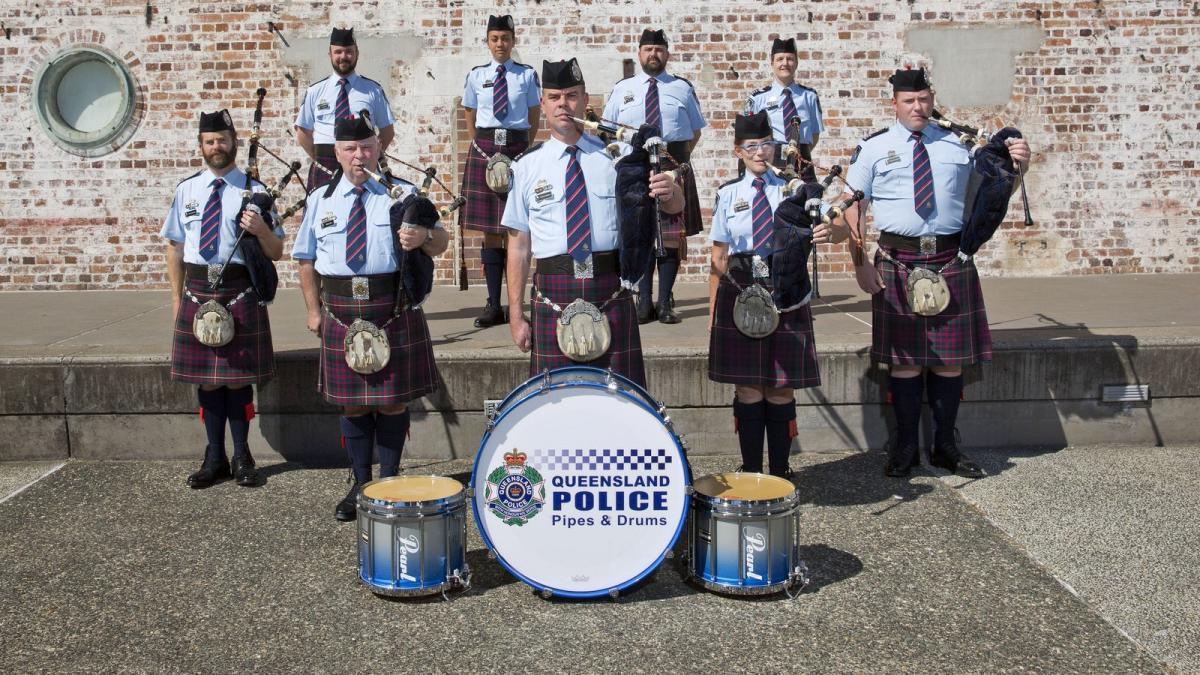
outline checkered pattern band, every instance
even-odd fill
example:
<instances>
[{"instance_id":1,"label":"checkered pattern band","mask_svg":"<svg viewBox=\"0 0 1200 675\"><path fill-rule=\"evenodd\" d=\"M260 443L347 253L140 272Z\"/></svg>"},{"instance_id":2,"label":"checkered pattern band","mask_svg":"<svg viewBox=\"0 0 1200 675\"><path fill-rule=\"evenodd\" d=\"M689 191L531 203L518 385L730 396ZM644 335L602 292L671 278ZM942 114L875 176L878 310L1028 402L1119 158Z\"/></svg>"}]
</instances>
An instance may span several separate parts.
<instances>
[{"instance_id":1,"label":"checkered pattern band","mask_svg":"<svg viewBox=\"0 0 1200 675\"><path fill-rule=\"evenodd\" d=\"M572 470L577 471L639 471L664 470L674 462L674 457L666 448L650 449L618 449L553 449L535 450L532 454L537 466L552 471Z\"/></svg>"}]
</instances>

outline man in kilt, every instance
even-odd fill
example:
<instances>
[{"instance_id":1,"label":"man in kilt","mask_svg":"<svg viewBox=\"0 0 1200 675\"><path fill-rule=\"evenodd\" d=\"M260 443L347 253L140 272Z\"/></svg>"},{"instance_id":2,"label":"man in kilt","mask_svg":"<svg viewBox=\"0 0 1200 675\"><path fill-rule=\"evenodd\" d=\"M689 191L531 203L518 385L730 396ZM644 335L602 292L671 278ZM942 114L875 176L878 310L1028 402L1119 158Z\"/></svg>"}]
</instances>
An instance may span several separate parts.
<instances>
[{"instance_id":1,"label":"man in kilt","mask_svg":"<svg viewBox=\"0 0 1200 675\"><path fill-rule=\"evenodd\" d=\"M588 98L583 77L576 60L543 63L541 108L552 138L529 149L514 165L512 185L502 221L509 231L508 266L509 325L514 342L523 351L532 351L530 374L575 363L559 350L555 327L560 315L553 305L564 307L579 298L601 309L611 328L611 344L606 353L586 364L611 369L644 386L645 374L635 310L629 293L621 287L618 258L620 201L616 196L616 171L601 139L584 133L572 118L583 118ZM650 177L650 195L659 200L661 210L676 215L684 209L683 189L663 173ZM534 294L532 301L532 327L523 312L525 281L528 277L531 255L535 259Z\"/></svg>"},{"instance_id":2,"label":"man in kilt","mask_svg":"<svg viewBox=\"0 0 1200 675\"><path fill-rule=\"evenodd\" d=\"M690 156L706 124L692 84L686 79L667 73L666 67L670 57L668 41L663 30L644 29L639 39L638 58L643 73L620 81L614 87L604 108L603 118L636 128L648 123L659 128L671 161L685 163L690 161ZM686 237L700 232L702 228L700 208L693 174L689 170L684 177L685 208L682 219L669 219L663 223L663 243L666 253L661 259L651 255L646 273L639 282L637 310L639 323L647 323L656 318L662 323L676 324L682 321L673 308L672 289L682 258L686 258ZM657 304L652 299L654 270L657 265L659 284Z\"/></svg>"},{"instance_id":3,"label":"man in kilt","mask_svg":"<svg viewBox=\"0 0 1200 675\"><path fill-rule=\"evenodd\" d=\"M874 212L874 223L880 234L874 263L868 262L860 246L853 250L858 285L872 296L872 358L890 365L889 396L895 420L895 435L889 444L885 475L906 477L919 462L918 436L923 393L928 400L936 427L929 463L966 477L983 477L983 470L957 448L956 420L963 389L962 366L991 361L991 339L977 270L970 258L949 265L941 272L949 289L949 305L935 316L919 316L910 307L905 286L914 268L940 269L958 256L967 188L972 170L972 155L950 132L928 124L935 100L923 69L903 69L890 76L895 124L866 138L856 150L846 179L852 188L863 190ZM1025 140L1017 139L1008 145L1012 159L1026 169L1030 152ZM857 205L846 214L850 223L862 223Z\"/></svg>"},{"instance_id":4,"label":"man in kilt","mask_svg":"<svg viewBox=\"0 0 1200 675\"><path fill-rule=\"evenodd\" d=\"M387 97L379 83L356 73L359 51L352 29L333 28L330 37L329 55L333 74L310 85L306 91L295 122L296 137L301 147L312 158L307 185L310 190L327 184L339 166L334 152L334 131L337 120L359 115L363 109L369 110L371 122L377 127L381 153L386 150L394 135L394 119Z\"/></svg>"},{"instance_id":5,"label":"man in kilt","mask_svg":"<svg viewBox=\"0 0 1200 675\"><path fill-rule=\"evenodd\" d=\"M777 477L790 477L788 462L793 437L797 436L794 390L820 385L808 292L795 288L801 299L795 306L780 307L778 328L765 337L754 338L740 332L734 322L735 301L742 290L757 283L773 291L770 270L775 262L773 236L775 213L783 200L784 182L767 168L775 149L766 111L735 117L733 154L744 164L745 173L718 188L711 231L709 379L735 385L734 416L742 459L742 471L761 472L763 443L766 436L769 473ZM820 224L813 231L814 243L830 242L830 229ZM800 274L786 282L798 287L808 284L806 266L800 266Z\"/></svg>"},{"instance_id":6,"label":"man in kilt","mask_svg":"<svg viewBox=\"0 0 1200 675\"><path fill-rule=\"evenodd\" d=\"M317 388L328 402L342 407L341 437L351 462L353 486L335 508L335 517L343 522L356 519L356 495L372 477L372 454L378 452L381 478L396 475L410 423L407 403L436 390L437 380L431 342L423 310L397 298L401 253L418 249L433 257L447 249L448 235L434 220L425 226L403 227L393 234L391 211L394 203L385 186L368 176L367 171L378 171L380 144L369 122L360 118L348 118L337 121L335 150L340 167L332 183L309 193L305 214L291 255L299 262L299 275L307 312L307 327L322 340ZM347 333L358 318L371 323L385 334L390 349L385 367L365 375L351 368L347 360Z\"/></svg>"},{"instance_id":7,"label":"man in kilt","mask_svg":"<svg viewBox=\"0 0 1200 675\"><path fill-rule=\"evenodd\" d=\"M198 141L206 168L182 181L175 190L173 202L159 234L168 240L167 267L175 322L171 356L171 379L198 385L199 412L208 438L202 467L186 479L192 489L204 488L232 475L240 486L255 486L259 478L246 440L254 413L252 385L265 383L275 375L273 349L267 308L258 301L240 250L233 249L240 228L256 236L269 259L278 260L282 254L283 227L268 225L260 214L250 210L241 213L242 191L264 192L264 185L251 179L235 165L237 134L227 110L200 115ZM211 347L200 342L192 328L199 306L211 300L223 306L232 317L234 333L232 340L223 346ZM226 423L234 444L232 471L225 449ZM224 261L229 260L217 284L217 276Z\"/></svg>"},{"instance_id":8,"label":"man in kilt","mask_svg":"<svg viewBox=\"0 0 1200 675\"><path fill-rule=\"evenodd\" d=\"M500 296L506 261L506 238L500 220L505 207L506 193L494 191L487 183L488 159L498 153L513 160L527 149L539 126L541 90L536 72L532 67L512 61L511 53L515 43L515 25L511 15L489 16L486 33L486 44L492 56L492 61L474 68L467 76L462 101L465 111L466 125L471 141L464 168L462 191L468 202L460 213L460 227L484 233L480 254L488 295L484 311L474 322L475 327L489 327L507 322Z\"/></svg>"}]
</instances>

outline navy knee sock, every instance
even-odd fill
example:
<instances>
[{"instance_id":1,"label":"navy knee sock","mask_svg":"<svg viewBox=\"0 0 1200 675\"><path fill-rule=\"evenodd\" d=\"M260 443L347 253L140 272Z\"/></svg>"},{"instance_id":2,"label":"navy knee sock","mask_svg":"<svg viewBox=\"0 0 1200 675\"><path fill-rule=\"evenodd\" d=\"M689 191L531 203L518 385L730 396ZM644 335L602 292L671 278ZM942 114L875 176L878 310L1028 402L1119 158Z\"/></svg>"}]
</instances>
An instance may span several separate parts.
<instances>
[{"instance_id":1,"label":"navy knee sock","mask_svg":"<svg viewBox=\"0 0 1200 675\"><path fill-rule=\"evenodd\" d=\"M744 403L735 399L733 406L742 461L743 471L761 473L762 469L762 456L766 419L766 400L750 404Z\"/></svg>"},{"instance_id":2,"label":"navy knee sock","mask_svg":"<svg viewBox=\"0 0 1200 675\"><path fill-rule=\"evenodd\" d=\"M653 276L655 267L655 257L650 254L648 262L643 275L638 284L638 298L639 306L649 306L652 301Z\"/></svg>"},{"instance_id":3,"label":"navy knee sock","mask_svg":"<svg viewBox=\"0 0 1200 675\"><path fill-rule=\"evenodd\" d=\"M379 457L380 468L379 477L384 478L396 475L410 426L410 414L407 409L403 413L392 415L380 413L376 415L376 447Z\"/></svg>"},{"instance_id":4,"label":"navy knee sock","mask_svg":"<svg viewBox=\"0 0 1200 675\"><path fill-rule=\"evenodd\" d=\"M343 444L348 454L354 475L355 482L364 483L371 480L372 468L372 454L376 429L375 416L372 412L361 416L344 416L340 418Z\"/></svg>"},{"instance_id":5,"label":"navy knee sock","mask_svg":"<svg viewBox=\"0 0 1200 675\"><path fill-rule=\"evenodd\" d=\"M252 386L246 386L238 389L227 388L225 398L229 429L233 440L233 453L235 458L251 458L247 440L250 422L255 414L253 400L254 394Z\"/></svg>"},{"instance_id":6,"label":"navy knee sock","mask_svg":"<svg viewBox=\"0 0 1200 675\"><path fill-rule=\"evenodd\" d=\"M483 267L489 302L497 306L501 304L500 300L501 286L505 269L506 259L506 252L504 248L481 248L480 255Z\"/></svg>"},{"instance_id":7,"label":"navy knee sock","mask_svg":"<svg viewBox=\"0 0 1200 675\"><path fill-rule=\"evenodd\" d=\"M889 388L896 427L897 436L896 441L899 447L910 445L917 445L919 441L919 428L922 399L923 382L921 377L905 378L898 378L893 376L889 378Z\"/></svg>"},{"instance_id":8,"label":"navy knee sock","mask_svg":"<svg viewBox=\"0 0 1200 675\"><path fill-rule=\"evenodd\" d=\"M658 259L657 266L659 276L658 305L668 305L675 280L680 264L680 254L679 249L667 248L665 257Z\"/></svg>"},{"instance_id":9,"label":"navy knee sock","mask_svg":"<svg viewBox=\"0 0 1200 675\"><path fill-rule=\"evenodd\" d=\"M926 384L927 397L935 423L935 447L947 441L953 441L959 404L961 400L963 391L963 378L961 374L950 377L938 375L931 371L927 373Z\"/></svg>"},{"instance_id":10,"label":"navy knee sock","mask_svg":"<svg viewBox=\"0 0 1200 675\"><path fill-rule=\"evenodd\" d=\"M790 456L792 440L795 436L796 407L794 400L788 403L782 404L766 403L766 435L767 439L769 471L772 476L785 476L789 467L788 461Z\"/></svg>"},{"instance_id":11,"label":"navy knee sock","mask_svg":"<svg viewBox=\"0 0 1200 675\"><path fill-rule=\"evenodd\" d=\"M207 439L206 461L214 460L219 461L226 461L225 444L225 429L227 416L226 399L226 391L223 387L213 390L206 390L200 387L197 394L200 407L200 415L205 427Z\"/></svg>"}]
</instances>

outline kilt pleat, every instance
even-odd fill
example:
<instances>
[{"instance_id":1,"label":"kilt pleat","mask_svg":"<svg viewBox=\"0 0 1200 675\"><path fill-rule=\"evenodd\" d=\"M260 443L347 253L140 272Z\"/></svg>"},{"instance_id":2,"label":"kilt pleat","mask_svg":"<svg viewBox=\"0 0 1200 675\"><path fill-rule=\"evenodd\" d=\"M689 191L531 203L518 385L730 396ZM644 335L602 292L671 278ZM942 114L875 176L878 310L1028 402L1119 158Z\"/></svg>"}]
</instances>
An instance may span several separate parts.
<instances>
[{"instance_id":1,"label":"kilt pleat","mask_svg":"<svg viewBox=\"0 0 1200 675\"><path fill-rule=\"evenodd\" d=\"M612 338L609 350L599 358L584 365L600 368L608 368L645 387L645 372L636 312L631 296L626 290L602 310L608 320ZM599 275L590 280L576 280L572 275L550 275L536 274L533 282L541 293L563 308L578 297L601 308L619 286L619 274ZM558 346L555 327L558 316L548 304L537 300L536 295L532 301L532 354L529 375L535 375L546 369L552 369L578 364L562 353Z\"/></svg>"},{"instance_id":2,"label":"kilt pleat","mask_svg":"<svg viewBox=\"0 0 1200 675\"><path fill-rule=\"evenodd\" d=\"M385 406L408 402L437 390L437 377L431 341L423 311L418 308L403 311L385 328L390 346L390 356L387 368L366 376L354 371L346 364L344 340L348 329L325 316L322 324L322 343L318 389L328 402L342 406ZM347 327L360 317L381 327L391 316L395 298L391 294L368 300L356 300L350 297L329 295L322 297L326 307Z\"/></svg>"},{"instance_id":3,"label":"kilt pleat","mask_svg":"<svg viewBox=\"0 0 1200 675\"><path fill-rule=\"evenodd\" d=\"M469 146L467 151L461 191L467 202L460 211L460 224L467 229L500 235L504 230L500 222L506 203L506 195L497 194L487 186L486 177L487 158L499 151L491 139L480 138L475 141L482 153ZM505 144L502 154L515 159L528 148L528 142Z\"/></svg>"},{"instance_id":4,"label":"kilt pleat","mask_svg":"<svg viewBox=\"0 0 1200 675\"><path fill-rule=\"evenodd\" d=\"M897 365L967 365L992 360L992 344L978 272L972 260L952 264L942 273L950 290L950 300L946 309L936 316L926 317L913 314L908 304L906 288L909 270L884 259L877 251L874 264L884 280L885 289L872 296L872 358L877 361ZM956 256L957 249L929 255L889 248L887 253L900 262L936 270Z\"/></svg>"},{"instance_id":5,"label":"kilt pleat","mask_svg":"<svg viewBox=\"0 0 1200 675\"><path fill-rule=\"evenodd\" d=\"M234 321L235 334L232 342L222 347L209 347L199 342L193 333L192 324L199 305L184 296L173 330L170 378L176 381L205 385L234 385L261 384L271 379L275 373L273 346L267 309L258 303L258 297L252 290L228 310ZM201 303L214 299L226 306L248 287L248 281L228 282L228 286L212 293L206 280L201 279L187 280L187 288Z\"/></svg>"},{"instance_id":6,"label":"kilt pleat","mask_svg":"<svg viewBox=\"0 0 1200 675\"><path fill-rule=\"evenodd\" d=\"M761 339L747 337L737 330L733 320L733 309L739 290L729 278L723 277L717 290L710 341L708 367L710 380L724 383L797 389L820 386L820 378L817 361L811 311L808 305L781 314L778 328L771 335ZM751 283L748 273L740 270L732 273L743 289Z\"/></svg>"}]
</instances>

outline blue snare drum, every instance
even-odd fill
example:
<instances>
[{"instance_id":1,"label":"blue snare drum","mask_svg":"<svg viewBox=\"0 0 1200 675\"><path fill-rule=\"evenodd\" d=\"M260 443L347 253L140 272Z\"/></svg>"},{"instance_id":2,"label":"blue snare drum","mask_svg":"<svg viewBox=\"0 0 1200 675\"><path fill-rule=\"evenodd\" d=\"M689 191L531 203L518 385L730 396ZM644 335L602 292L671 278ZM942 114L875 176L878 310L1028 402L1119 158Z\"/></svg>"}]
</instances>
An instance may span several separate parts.
<instances>
[{"instance_id":1,"label":"blue snare drum","mask_svg":"<svg viewBox=\"0 0 1200 675\"><path fill-rule=\"evenodd\" d=\"M358 512L360 581L377 594L395 596L413 596L443 593L453 588L467 589L470 584L470 572L465 560L466 520L466 495L463 485L454 479L435 476L397 476L373 481L365 485L358 498Z\"/></svg>"},{"instance_id":2,"label":"blue snare drum","mask_svg":"<svg viewBox=\"0 0 1200 675\"><path fill-rule=\"evenodd\" d=\"M736 595L758 595L786 591L791 595L798 592L808 582L806 565L798 559L798 493L791 481L762 474L735 472L705 476L694 483L691 499L691 516L688 531L688 575L709 590Z\"/></svg>"}]
</instances>

